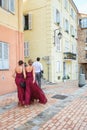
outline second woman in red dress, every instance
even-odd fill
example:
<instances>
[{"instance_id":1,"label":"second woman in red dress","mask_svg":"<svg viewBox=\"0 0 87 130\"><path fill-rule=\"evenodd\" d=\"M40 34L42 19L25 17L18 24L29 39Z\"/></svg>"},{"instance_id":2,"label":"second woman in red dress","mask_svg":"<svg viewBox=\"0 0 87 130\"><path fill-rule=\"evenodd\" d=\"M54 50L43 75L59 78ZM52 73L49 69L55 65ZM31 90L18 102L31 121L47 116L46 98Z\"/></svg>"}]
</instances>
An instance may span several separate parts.
<instances>
[{"instance_id":1,"label":"second woman in red dress","mask_svg":"<svg viewBox=\"0 0 87 130\"><path fill-rule=\"evenodd\" d=\"M38 99L39 103L45 104L47 101L47 99L43 91L42 90L37 84L35 80L35 71L33 65L32 67L32 63L33 63L31 59L28 61L28 65L25 69L26 73L26 83L25 98L25 106L26 108L29 104L30 105L31 102L35 100L33 99Z\"/></svg>"}]
</instances>

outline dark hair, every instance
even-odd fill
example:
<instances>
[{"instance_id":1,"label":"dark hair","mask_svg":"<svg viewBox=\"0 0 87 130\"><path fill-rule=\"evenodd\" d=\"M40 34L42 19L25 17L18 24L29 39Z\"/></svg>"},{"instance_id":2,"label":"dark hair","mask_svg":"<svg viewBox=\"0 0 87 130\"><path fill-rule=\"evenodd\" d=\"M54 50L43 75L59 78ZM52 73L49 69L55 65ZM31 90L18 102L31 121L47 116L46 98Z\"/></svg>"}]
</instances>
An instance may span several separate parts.
<instances>
[{"instance_id":1,"label":"dark hair","mask_svg":"<svg viewBox=\"0 0 87 130\"><path fill-rule=\"evenodd\" d=\"M37 57L37 61L40 61L40 59L41 58Z\"/></svg>"},{"instance_id":2,"label":"dark hair","mask_svg":"<svg viewBox=\"0 0 87 130\"><path fill-rule=\"evenodd\" d=\"M25 68L27 65L25 61L24 64Z\"/></svg>"},{"instance_id":3,"label":"dark hair","mask_svg":"<svg viewBox=\"0 0 87 130\"><path fill-rule=\"evenodd\" d=\"M20 65L22 65L24 62L21 60L19 60L18 63Z\"/></svg>"}]
</instances>

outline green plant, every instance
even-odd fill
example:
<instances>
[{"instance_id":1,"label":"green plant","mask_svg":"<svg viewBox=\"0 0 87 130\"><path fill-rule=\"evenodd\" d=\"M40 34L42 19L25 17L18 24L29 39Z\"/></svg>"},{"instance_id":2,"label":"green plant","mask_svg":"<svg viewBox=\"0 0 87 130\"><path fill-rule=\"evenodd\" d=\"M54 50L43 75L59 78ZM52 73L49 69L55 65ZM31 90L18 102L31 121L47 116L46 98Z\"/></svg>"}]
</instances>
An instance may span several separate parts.
<instances>
[{"instance_id":1,"label":"green plant","mask_svg":"<svg viewBox=\"0 0 87 130\"><path fill-rule=\"evenodd\" d=\"M62 80L65 80L70 79L70 76L68 75L64 76L63 76Z\"/></svg>"}]
</instances>

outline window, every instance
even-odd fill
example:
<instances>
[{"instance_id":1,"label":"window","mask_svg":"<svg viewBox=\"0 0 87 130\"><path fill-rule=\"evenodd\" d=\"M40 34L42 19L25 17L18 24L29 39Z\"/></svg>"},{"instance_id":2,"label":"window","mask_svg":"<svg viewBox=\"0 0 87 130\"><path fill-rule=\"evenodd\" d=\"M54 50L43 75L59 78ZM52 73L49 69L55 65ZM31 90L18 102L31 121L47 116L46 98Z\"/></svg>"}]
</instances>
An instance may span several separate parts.
<instances>
[{"instance_id":1,"label":"window","mask_svg":"<svg viewBox=\"0 0 87 130\"><path fill-rule=\"evenodd\" d=\"M70 45L68 41L65 41L65 48L64 52L70 52Z\"/></svg>"},{"instance_id":2,"label":"window","mask_svg":"<svg viewBox=\"0 0 87 130\"><path fill-rule=\"evenodd\" d=\"M72 53L76 54L77 52L77 48L76 43L72 43Z\"/></svg>"},{"instance_id":3,"label":"window","mask_svg":"<svg viewBox=\"0 0 87 130\"><path fill-rule=\"evenodd\" d=\"M68 34L69 32L69 24L67 19L66 18L64 25L65 30Z\"/></svg>"},{"instance_id":4,"label":"window","mask_svg":"<svg viewBox=\"0 0 87 130\"><path fill-rule=\"evenodd\" d=\"M73 9L71 7L71 16L74 20L75 19L75 15L76 15Z\"/></svg>"},{"instance_id":5,"label":"window","mask_svg":"<svg viewBox=\"0 0 87 130\"><path fill-rule=\"evenodd\" d=\"M58 10L59 9L54 9L54 23L59 25L60 23L60 14Z\"/></svg>"},{"instance_id":6,"label":"window","mask_svg":"<svg viewBox=\"0 0 87 130\"><path fill-rule=\"evenodd\" d=\"M61 41L58 37L58 35L56 35L55 38L55 42L56 50L60 52L61 50Z\"/></svg>"},{"instance_id":7,"label":"window","mask_svg":"<svg viewBox=\"0 0 87 130\"><path fill-rule=\"evenodd\" d=\"M58 35L59 31L60 30L56 30L55 36L54 39L56 41L54 41L56 49L56 51L59 51L60 53L61 49L61 38L60 40Z\"/></svg>"},{"instance_id":8,"label":"window","mask_svg":"<svg viewBox=\"0 0 87 130\"><path fill-rule=\"evenodd\" d=\"M74 37L75 37L75 31L73 26L71 24L71 31L70 29L71 33L71 36Z\"/></svg>"},{"instance_id":9,"label":"window","mask_svg":"<svg viewBox=\"0 0 87 130\"><path fill-rule=\"evenodd\" d=\"M27 57L29 56L29 42L24 42L24 56Z\"/></svg>"},{"instance_id":10,"label":"window","mask_svg":"<svg viewBox=\"0 0 87 130\"><path fill-rule=\"evenodd\" d=\"M14 13L15 9L15 0L0 0L0 6L4 9L10 12Z\"/></svg>"},{"instance_id":11,"label":"window","mask_svg":"<svg viewBox=\"0 0 87 130\"><path fill-rule=\"evenodd\" d=\"M87 18L82 18L84 19L79 19L79 24L81 28L87 28Z\"/></svg>"},{"instance_id":12,"label":"window","mask_svg":"<svg viewBox=\"0 0 87 130\"><path fill-rule=\"evenodd\" d=\"M24 30L31 30L32 28L32 14L26 14L28 15L24 15Z\"/></svg>"},{"instance_id":13,"label":"window","mask_svg":"<svg viewBox=\"0 0 87 130\"><path fill-rule=\"evenodd\" d=\"M73 9L71 7L71 16L73 19Z\"/></svg>"},{"instance_id":14,"label":"window","mask_svg":"<svg viewBox=\"0 0 87 130\"><path fill-rule=\"evenodd\" d=\"M77 29L75 29L75 38L77 38Z\"/></svg>"},{"instance_id":15,"label":"window","mask_svg":"<svg viewBox=\"0 0 87 130\"><path fill-rule=\"evenodd\" d=\"M67 11L68 9L68 0L64 0L64 6Z\"/></svg>"},{"instance_id":16,"label":"window","mask_svg":"<svg viewBox=\"0 0 87 130\"><path fill-rule=\"evenodd\" d=\"M1 42L0 43L0 69L2 70L9 69L9 45L7 43Z\"/></svg>"}]
</instances>

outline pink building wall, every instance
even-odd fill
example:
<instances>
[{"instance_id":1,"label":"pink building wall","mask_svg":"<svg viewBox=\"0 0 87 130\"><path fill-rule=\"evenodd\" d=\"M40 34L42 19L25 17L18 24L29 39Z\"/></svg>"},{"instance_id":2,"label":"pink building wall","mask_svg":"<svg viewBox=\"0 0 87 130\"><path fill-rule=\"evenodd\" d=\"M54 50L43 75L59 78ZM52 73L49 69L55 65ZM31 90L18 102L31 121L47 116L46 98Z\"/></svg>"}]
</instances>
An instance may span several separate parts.
<instances>
[{"instance_id":1,"label":"pink building wall","mask_svg":"<svg viewBox=\"0 0 87 130\"><path fill-rule=\"evenodd\" d=\"M23 48L24 50L23 41L24 41L23 36L23 32L19 32L15 30L8 28L4 26L0 25L0 40L1 42L5 42L9 44L9 70L0 70L0 95L15 91L16 90L16 86L14 80L14 78L12 76L13 73L16 65L17 65L18 60L22 59L23 61L24 59L24 52Z\"/></svg>"}]
</instances>

